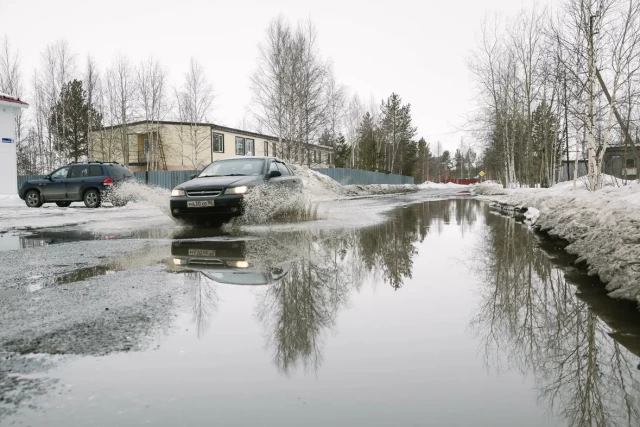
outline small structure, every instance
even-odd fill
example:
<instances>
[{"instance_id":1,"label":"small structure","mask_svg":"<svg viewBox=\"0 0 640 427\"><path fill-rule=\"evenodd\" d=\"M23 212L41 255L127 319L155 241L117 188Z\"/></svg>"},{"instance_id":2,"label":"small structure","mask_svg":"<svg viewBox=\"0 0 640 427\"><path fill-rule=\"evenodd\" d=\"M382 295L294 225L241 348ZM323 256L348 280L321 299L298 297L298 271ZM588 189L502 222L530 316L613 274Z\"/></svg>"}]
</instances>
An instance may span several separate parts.
<instances>
[{"instance_id":1,"label":"small structure","mask_svg":"<svg viewBox=\"0 0 640 427\"><path fill-rule=\"evenodd\" d=\"M16 117L21 113L22 109L28 108L28 104L15 97L5 94L0 93L0 195L17 195L17 184L16 180L17 172L16 132Z\"/></svg>"},{"instance_id":2,"label":"small structure","mask_svg":"<svg viewBox=\"0 0 640 427\"><path fill-rule=\"evenodd\" d=\"M606 149L604 159L604 171L605 173L621 179L634 180L638 179L638 166L634 151L630 145L623 145L621 146L611 146ZM640 145L636 145L636 151L640 152Z\"/></svg>"},{"instance_id":3,"label":"small structure","mask_svg":"<svg viewBox=\"0 0 640 427\"><path fill-rule=\"evenodd\" d=\"M586 160L582 159L577 161L573 160L561 160L560 166L556 170L556 182L561 182L570 181L576 178L580 178L587 175L587 164ZM577 176L574 177L574 172L576 169L576 162L578 166L577 171Z\"/></svg>"}]
</instances>

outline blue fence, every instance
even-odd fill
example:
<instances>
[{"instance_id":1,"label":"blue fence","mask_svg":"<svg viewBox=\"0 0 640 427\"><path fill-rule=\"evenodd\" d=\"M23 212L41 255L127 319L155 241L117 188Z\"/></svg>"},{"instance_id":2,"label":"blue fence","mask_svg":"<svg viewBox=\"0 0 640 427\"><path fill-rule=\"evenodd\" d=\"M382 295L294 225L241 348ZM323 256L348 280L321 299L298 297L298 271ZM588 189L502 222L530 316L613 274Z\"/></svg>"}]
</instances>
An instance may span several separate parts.
<instances>
[{"instance_id":1,"label":"blue fence","mask_svg":"<svg viewBox=\"0 0 640 427\"><path fill-rule=\"evenodd\" d=\"M17 182L18 190L22 185L23 183L30 180L42 179L47 175L26 175L22 176L18 176L17 178Z\"/></svg>"},{"instance_id":2,"label":"blue fence","mask_svg":"<svg viewBox=\"0 0 640 427\"><path fill-rule=\"evenodd\" d=\"M380 184L414 184L414 177L381 173L353 169L331 168L314 169L315 170L334 179L343 185L357 184L357 185ZM151 171L147 172L135 172L134 175L137 181L150 185L168 189L172 189L178 185L189 180L193 174L200 172L198 171ZM18 176L17 180L18 188L25 182L29 180L45 178L45 175L33 175L29 176Z\"/></svg>"},{"instance_id":3,"label":"blue fence","mask_svg":"<svg viewBox=\"0 0 640 427\"><path fill-rule=\"evenodd\" d=\"M334 179L342 185L346 185L391 184L414 184L414 178L410 176L397 175L353 169L335 168L321 168L315 170Z\"/></svg>"},{"instance_id":4,"label":"blue fence","mask_svg":"<svg viewBox=\"0 0 640 427\"><path fill-rule=\"evenodd\" d=\"M172 189L180 184L190 180L192 175L200 172L198 171L150 171L148 172L135 172L134 175L139 182L168 189Z\"/></svg>"}]
</instances>

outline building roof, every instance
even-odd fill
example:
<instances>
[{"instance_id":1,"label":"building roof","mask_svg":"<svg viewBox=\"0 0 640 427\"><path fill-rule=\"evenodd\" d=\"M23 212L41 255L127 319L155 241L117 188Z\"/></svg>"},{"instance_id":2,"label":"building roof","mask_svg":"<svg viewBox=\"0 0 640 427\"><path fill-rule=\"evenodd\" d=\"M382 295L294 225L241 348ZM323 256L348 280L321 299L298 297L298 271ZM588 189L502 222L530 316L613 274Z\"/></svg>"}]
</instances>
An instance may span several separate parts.
<instances>
[{"instance_id":1,"label":"building roof","mask_svg":"<svg viewBox=\"0 0 640 427\"><path fill-rule=\"evenodd\" d=\"M26 102L22 101L18 98L7 94L1 93L0 94L0 101L5 102L13 103L25 106L29 106Z\"/></svg>"},{"instance_id":2,"label":"building roof","mask_svg":"<svg viewBox=\"0 0 640 427\"><path fill-rule=\"evenodd\" d=\"M271 141L279 141L279 138L274 136L239 129L223 126L211 123L197 123L174 121L154 121L143 120L127 123L127 126L133 126L145 124L174 125L190 126L190 125L211 127L211 128L222 132L235 133ZM315 148L333 151L332 147L322 145L310 144ZM111 126L105 126L104 129L113 129L122 127L122 125L115 125ZM287 142L286 140L281 142Z\"/></svg>"}]
</instances>

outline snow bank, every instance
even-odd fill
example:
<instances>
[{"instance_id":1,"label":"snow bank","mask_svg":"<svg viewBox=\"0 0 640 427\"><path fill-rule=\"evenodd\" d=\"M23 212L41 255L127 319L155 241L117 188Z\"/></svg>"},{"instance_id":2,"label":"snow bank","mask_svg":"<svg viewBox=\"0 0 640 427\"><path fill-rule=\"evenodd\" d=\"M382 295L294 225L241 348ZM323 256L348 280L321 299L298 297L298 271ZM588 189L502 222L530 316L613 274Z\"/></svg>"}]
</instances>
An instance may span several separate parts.
<instances>
[{"instance_id":1,"label":"snow bank","mask_svg":"<svg viewBox=\"0 0 640 427\"><path fill-rule=\"evenodd\" d=\"M329 176L322 174L304 166L296 165L290 165L294 173L302 179L305 188L314 200L328 200L345 197L365 196L370 195L395 194L401 193L414 192L420 190L419 186L410 184L402 185L377 184L365 185L347 185L343 186Z\"/></svg>"},{"instance_id":2,"label":"snow bank","mask_svg":"<svg viewBox=\"0 0 640 427\"><path fill-rule=\"evenodd\" d=\"M468 188L471 186L466 185L462 185L454 183L435 183L427 181L417 186L421 189L443 189L464 188Z\"/></svg>"},{"instance_id":3,"label":"snow bank","mask_svg":"<svg viewBox=\"0 0 640 427\"><path fill-rule=\"evenodd\" d=\"M575 190L573 182L562 183L548 189L503 189L496 186L482 185L476 186L474 193L509 209L526 209L525 216L536 228L568 241L567 251L578 256L578 262L585 261L591 275L598 275L606 285L611 297L632 300L640 303L640 185L636 182L620 187L615 186L615 177L605 177L606 187L596 193L587 190L584 182L577 181Z\"/></svg>"}]
</instances>

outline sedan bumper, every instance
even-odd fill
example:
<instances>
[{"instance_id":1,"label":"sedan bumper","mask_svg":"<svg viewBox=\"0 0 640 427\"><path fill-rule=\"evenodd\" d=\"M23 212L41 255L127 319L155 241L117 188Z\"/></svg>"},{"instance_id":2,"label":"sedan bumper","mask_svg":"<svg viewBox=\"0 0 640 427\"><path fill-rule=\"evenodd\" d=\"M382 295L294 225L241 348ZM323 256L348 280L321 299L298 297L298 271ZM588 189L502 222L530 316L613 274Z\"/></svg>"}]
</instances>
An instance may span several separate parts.
<instances>
[{"instance_id":1,"label":"sedan bumper","mask_svg":"<svg viewBox=\"0 0 640 427\"><path fill-rule=\"evenodd\" d=\"M172 197L170 201L170 207L172 215L177 218L202 217L210 217L214 218L239 216L243 214L242 205L243 195L222 195L213 197ZM196 202L213 201L214 206L208 207L189 207L187 202Z\"/></svg>"}]
</instances>

